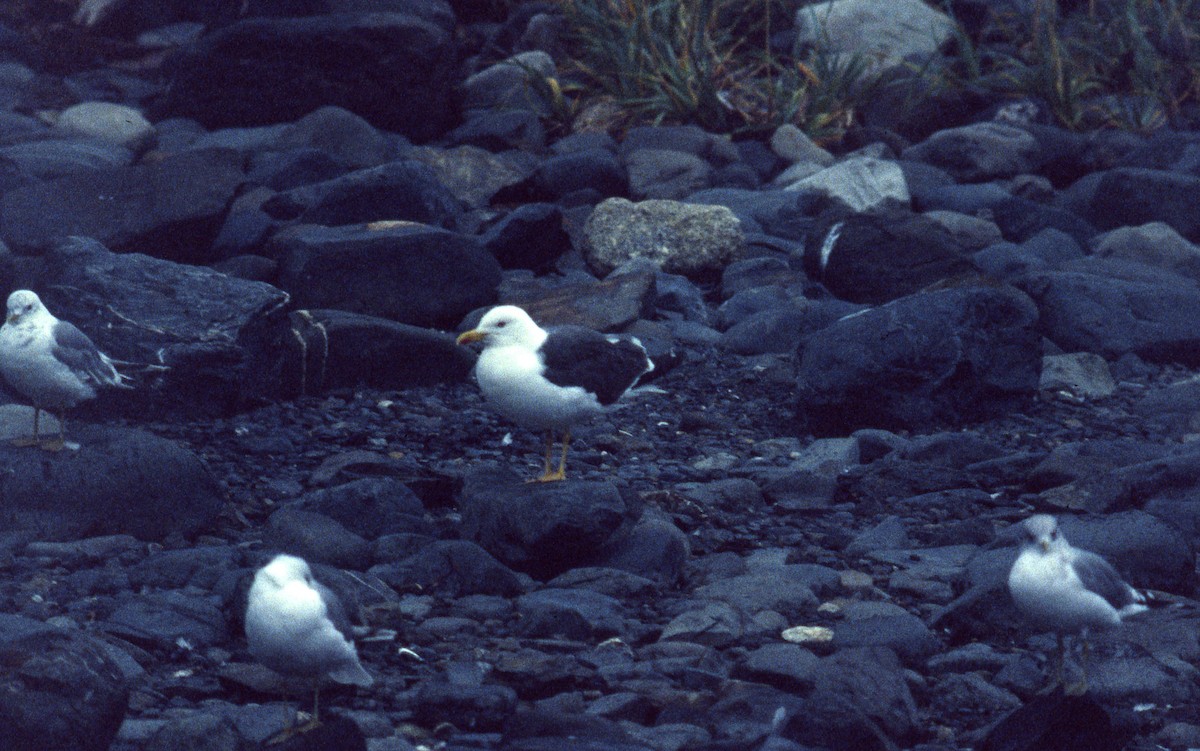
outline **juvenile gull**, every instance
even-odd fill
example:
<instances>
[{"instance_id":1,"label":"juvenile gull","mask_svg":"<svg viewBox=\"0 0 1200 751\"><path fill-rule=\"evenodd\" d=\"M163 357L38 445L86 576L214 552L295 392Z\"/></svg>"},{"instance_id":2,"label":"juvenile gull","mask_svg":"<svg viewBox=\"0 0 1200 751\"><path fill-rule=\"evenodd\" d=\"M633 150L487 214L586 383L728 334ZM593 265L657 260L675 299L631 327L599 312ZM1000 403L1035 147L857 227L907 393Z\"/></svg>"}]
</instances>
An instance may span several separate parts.
<instances>
[{"instance_id":1,"label":"juvenile gull","mask_svg":"<svg viewBox=\"0 0 1200 751\"><path fill-rule=\"evenodd\" d=\"M1087 689L1088 630L1116 627L1127 617L1146 610L1145 597L1126 583L1105 559L1094 553L1072 547L1059 531L1056 519L1051 515L1040 514L1023 521L1023 546L1009 574L1008 586L1016 606L1038 627L1055 632L1058 646L1057 681L1063 683L1064 655L1064 635L1077 633L1082 636L1084 647L1081 682L1064 688L1069 694L1083 694Z\"/></svg>"},{"instance_id":2,"label":"juvenile gull","mask_svg":"<svg viewBox=\"0 0 1200 751\"><path fill-rule=\"evenodd\" d=\"M332 591L315 580L307 563L298 557L280 553L259 570L250 589L245 617L245 630L250 652L264 665L277 673L312 680L314 693L312 721L292 732L309 730L319 725L319 690L321 681L327 678L339 683L368 687L374 680L360 664L354 644L350 639L350 625L340 601Z\"/></svg>"},{"instance_id":3,"label":"juvenile gull","mask_svg":"<svg viewBox=\"0 0 1200 751\"><path fill-rule=\"evenodd\" d=\"M579 326L564 326L542 329L522 308L506 305L494 308L484 315L477 327L460 335L457 340L458 344L480 341L484 347L475 367L477 381L489 404L504 416L525 427L546 432L546 449L544 470L538 481L564 480L566 461L572 426L591 418L619 400L653 365L641 344L635 339L622 339ZM562 433L562 451L557 470L552 470L553 443L556 431Z\"/></svg>"},{"instance_id":4,"label":"juvenile gull","mask_svg":"<svg viewBox=\"0 0 1200 751\"><path fill-rule=\"evenodd\" d=\"M131 388L124 382L128 379L117 371L112 360L97 348L81 330L69 322L59 320L49 312L33 291L17 290L8 297L6 321L0 329L0 372L13 387L32 402L34 409L33 436L17 441L17 445L39 445L52 451L64 447L64 411L94 397L98 386ZM59 434L56 440L44 442L40 438L38 424L41 410L56 412L59 419Z\"/></svg>"}]
</instances>

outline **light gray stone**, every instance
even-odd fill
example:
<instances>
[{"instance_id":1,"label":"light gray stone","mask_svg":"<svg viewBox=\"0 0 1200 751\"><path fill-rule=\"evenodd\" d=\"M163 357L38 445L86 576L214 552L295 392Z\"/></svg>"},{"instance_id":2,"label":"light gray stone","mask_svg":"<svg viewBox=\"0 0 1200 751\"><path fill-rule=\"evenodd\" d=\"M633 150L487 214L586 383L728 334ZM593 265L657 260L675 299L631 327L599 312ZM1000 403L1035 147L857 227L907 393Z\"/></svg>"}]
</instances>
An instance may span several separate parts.
<instances>
[{"instance_id":1,"label":"light gray stone","mask_svg":"<svg viewBox=\"0 0 1200 751\"><path fill-rule=\"evenodd\" d=\"M1083 399L1101 399L1112 395L1117 389L1105 359L1093 353L1080 352L1058 355L1049 355L1044 357L1039 383L1039 391L1065 391Z\"/></svg>"},{"instance_id":2,"label":"light gray stone","mask_svg":"<svg viewBox=\"0 0 1200 751\"><path fill-rule=\"evenodd\" d=\"M584 255L589 265L598 273L607 274L635 257L647 258L659 264L664 272L691 276L715 273L744 252L745 238L739 221L731 210L723 206L697 205L667 200L649 200L637 203L621 198L610 198L598 205L586 223Z\"/></svg>"},{"instance_id":3,"label":"light gray stone","mask_svg":"<svg viewBox=\"0 0 1200 751\"><path fill-rule=\"evenodd\" d=\"M857 213L884 205L909 205L910 196L903 172L895 162L869 157L856 157L841 162L789 185L784 189L795 191L816 191L841 201Z\"/></svg>"},{"instance_id":4,"label":"light gray stone","mask_svg":"<svg viewBox=\"0 0 1200 751\"><path fill-rule=\"evenodd\" d=\"M862 57L877 70L902 65L908 57L930 57L955 33L956 25L952 19L919 0L831 0L801 7L795 15L800 43L819 45L834 53Z\"/></svg>"},{"instance_id":5,"label":"light gray stone","mask_svg":"<svg viewBox=\"0 0 1200 751\"><path fill-rule=\"evenodd\" d=\"M54 129L62 134L95 139L136 149L145 144L154 133L154 127L138 110L128 106L109 102L91 101L74 105L62 111L55 123Z\"/></svg>"}]
</instances>

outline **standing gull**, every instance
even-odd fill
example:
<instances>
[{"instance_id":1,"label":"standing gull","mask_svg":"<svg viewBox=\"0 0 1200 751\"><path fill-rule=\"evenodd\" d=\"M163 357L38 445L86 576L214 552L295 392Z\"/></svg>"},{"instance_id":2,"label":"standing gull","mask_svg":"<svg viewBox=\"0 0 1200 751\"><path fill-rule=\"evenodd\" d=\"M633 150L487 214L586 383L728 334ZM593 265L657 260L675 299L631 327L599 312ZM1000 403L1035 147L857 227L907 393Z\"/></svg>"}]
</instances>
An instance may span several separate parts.
<instances>
[{"instance_id":1,"label":"standing gull","mask_svg":"<svg viewBox=\"0 0 1200 751\"><path fill-rule=\"evenodd\" d=\"M1084 645L1081 682L1064 688L1068 694L1083 694L1087 689L1088 630L1110 628L1119 625L1124 618L1146 610L1145 597L1126 583L1105 559L1094 553L1072 547L1059 531L1056 519L1051 515L1040 514L1023 521L1023 546L1009 574L1008 586L1015 604L1037 626L1055 632L1058 646L1057 685L1063 682L1065 634L1081 633Z\"/></svg>"},{"instance_id":2,"label":"standing gull","mask_svg":"<svg viewBox=\"0 0 1200 751\"><path fill-rule=\"evenodd\" d=\"M350 625L340 601L332 591L315 580L307 563L301 558L281 553L259 570L250 589L245 617L245 630L250 652L264 665L280 674L309 679L314 683L313 720L292 732L309 730L319 725L319 690L321 680L328 678L339 683L368 687L373 684L373 679L360 664L354 644L350 639Z\"/></svg>"},{"instance_id":3,"label":"standing gull","mask_svg":"<svg viewBox=\"0 0 1200 751\"><path fill-rule=\"evenodd\" d=\"M33 436L17 441L17 445L38 445L51 450L58 450L64 447L65 420L63 412L83 401L95 398L97 386L129 387L108 356L101 352L81 330L69 322L59 320L49 312L33 291L17 290L7 300L7 318L0 330L0 372L15 389L31 400L34 407ZM38 425L41 410L56 412L59 419L59 436L53 441L41 441Z\"/></svg>"},{"instance_id":4,"label":"standing gull","mask_svg":"<svg viewBox=\"0 0 1200 751\"><path fill-rule=\"evenodd\" d=\"M623 339L578 326L563 326L542 330L522 308L506 305L494 308L484 315L476 328L461 334L456 341L460 344L479 341L485 346L475 367L476 378L486 399L497 411L522 426L547 432L544 471L538 481L564 480L566 461L572 427L594 416L619 400L653 365L641 344L635 339ZM557 470L552 470L553 441L556 432L562 432L562 451Z\"/></svg>"}]
</instances>

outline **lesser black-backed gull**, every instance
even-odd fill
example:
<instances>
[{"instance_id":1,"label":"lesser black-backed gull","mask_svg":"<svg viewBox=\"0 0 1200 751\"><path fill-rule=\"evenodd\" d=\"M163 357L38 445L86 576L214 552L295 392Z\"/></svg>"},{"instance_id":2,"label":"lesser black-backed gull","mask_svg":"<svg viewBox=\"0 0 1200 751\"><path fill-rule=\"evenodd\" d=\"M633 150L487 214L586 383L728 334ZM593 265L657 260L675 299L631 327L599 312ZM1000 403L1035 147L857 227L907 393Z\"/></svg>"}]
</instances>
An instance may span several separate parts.
<instances>
[{"instance_id":1,"label":"lesser black-backed gull","mask_svg":"<svg viewBox=\"0 0 1200 751\"><path fill-rule=\"evenodd\" d=\"M95 397L97 387L105 386L129 388L126 377L117 371L113 360L99 350L86 334L69 322L60 320L51 314L35 293L29 290L17 290L8 297L6 321L0 329L0 372L13 387L32 402L35 410L32 438L18 441L18 445L39 445L48 449L60 449L64 446L65 423L64 411ZM59 419L59 437L53 441L43 442L39 434L38 421L41 410L55 412Z\"/></svg>"},{"instance_id":2,"label":"lesser black-backed gull","mask_svg":"<svg viewBox=\"0 0 1200 751\"><path fill-rule=\"evenodd\" d=\"M1057 685L1062 684L1065 657L1064 638L1066 634L1080 634L1084 641L1081 682L1064 687L1068 694L1081 694L1087 691L1087 659L1089 648L1087 637L1089 630L1111 628L1120 624L1124 618L1146 610L1145 597L1124 581L1109 562L1095 553L1071 546L1060 532L1055 517L1041 513L1023 521L1023 546L1009 574L1008 585L1013 600L1026 617L1038 627L1055 632L1058 646Z\"/></svg>"},{"instance_id":3,"label":"lesser black-backed gull","mask_svg":"<svg viewBox=\"0 0 1200 751\"><path fill-rule=\"evenodd\" d=\"M569 325L543 329L520 307L505 305L491 309L482 318L477 327L458 336L458 344L480 341L484 346L475 368L476 379L488 403L504 416L525 427L546 431L546 450L544 471L539 481L563 480L572 427L592 417L616 402L654 365L637 339L614 337L581 326ZM562 451L557 470L551 470L555 432L562 432Z\"/></svg>"},{"instance_id":4,"label":"lesser black-backed gull","mask_svg":"<svg viewBox=\"0 0 1200 751\"><path fill-rule=\"evenodd\" d=\"M373 684L373 677L361 666L351 635L349 622L338 596L315 579L306 561L295 556L280 553L258 571L250 588L245 616L245 632L251 654L265 666L280 674L312 680L314 693L312 719L306 725L287 732L299 732L319 726L319 691L321 681L327 678L339 683L368 687Z\"/></svg>"}]
</instances>

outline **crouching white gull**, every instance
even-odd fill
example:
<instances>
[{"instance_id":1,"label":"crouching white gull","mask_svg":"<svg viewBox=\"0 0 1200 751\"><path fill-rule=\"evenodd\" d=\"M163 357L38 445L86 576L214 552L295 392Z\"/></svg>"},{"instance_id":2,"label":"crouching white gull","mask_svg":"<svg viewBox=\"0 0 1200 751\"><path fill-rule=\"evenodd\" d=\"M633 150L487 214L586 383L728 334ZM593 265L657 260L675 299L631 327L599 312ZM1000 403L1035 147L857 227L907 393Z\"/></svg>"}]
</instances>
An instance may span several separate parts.
<instances>
[{"instance_id":1,"label":"crouching white gull","mask_svg":"<svg viewBox=\"0 0 1200 751\"><path fill-rule=\"evenodd\" d=\"M13 387L32 402L34 410L33 437L16 441L17 445L38 445L51 450L61 449L65 444L64 411L94 397L99 386L132 388L125 383L127 377L118 372L112 359L99 350L86 334L69 322L59 320L49 312L35 293L28 290L17 290L8 297L6 322L0 328L0 372ZM56 412L59 419L59 436L53 441L41 441L38 424L41 410Z\"/></svg>"},{"instance_id":2,"label":"crouching white gull","mask_svg":"<svg viewBox=\"0 0 1200 751\"><path fill-rule=\"evenodd\" d=\"M1082 680L1064 688L1066 693L1079 695L1087 691L1087 656L1090 648L1087 639L1088 629L1105 629L1118 626L1124 618L1147 610L1145 597L1124 581L1108 561L1092 552L1072 547L1059 531L1056 519L1048 514L1040 514L1023 521L1024 544L1009 574L1008 587L1016 606L1038 627L1055 632L1058 646L1057 681L1051 688L1062 683L1065 657L1064 635L1079 633L1083 639Z\"/></svg>"},{"instance_id":3,"label":"crouching white gull","mask_svg":"<svg viewBox=\"0 0 1200 751\"><path fill-rule=\"evenodd\" d=\"M606 335L584 327L571 325L543 329L520 307L505 305L488 310L475 328L458 336L457 343L482 342L484 347L475 366L476 379L486 399L498 412L524 427L547 431L544 471L538 481L563 480L572 426L591 418L619 400L645 374L654 367L639 341ZM562 432L562 451L557 470L551 470L555 432Z\"/></svg>"},{"instance_id":4,"label":"crouching white gull","mask_svg":"<svg viewBox=\"0 0 1200 751\"><path fill-rule=\"evenodd\" d=\"M258 571L250 588L245 616L245 631L251 655L276 673L312 680L314 693L312 720L303 726L286 730L283 737L319 726L319 682L327 678L339 683L368 687L373 684L373 679L360 664L356 649L350 638L350 624L340 601L334 593L315 579L306 560L280 553Z\"/></svg>"}]
</instances>

